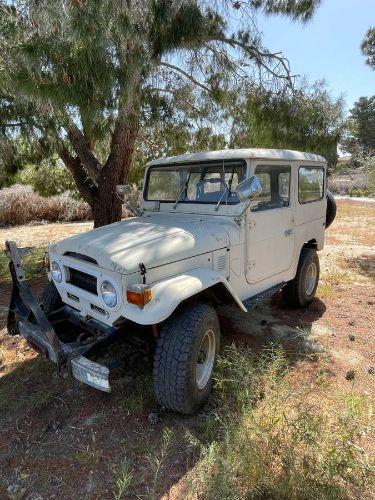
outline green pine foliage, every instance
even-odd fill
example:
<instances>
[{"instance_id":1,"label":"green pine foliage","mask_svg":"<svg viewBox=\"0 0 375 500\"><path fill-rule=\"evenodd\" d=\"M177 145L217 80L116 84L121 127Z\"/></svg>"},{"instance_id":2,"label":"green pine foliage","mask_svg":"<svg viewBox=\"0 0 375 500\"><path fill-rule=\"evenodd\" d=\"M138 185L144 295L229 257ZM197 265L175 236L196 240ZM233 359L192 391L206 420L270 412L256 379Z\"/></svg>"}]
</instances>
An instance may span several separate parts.
<instances>
[{"instance_id":1,"label":"green pine foliage","mask_svg":"<svg viewBox=\"0 0 375 500\"><path fill-rule=\"evenodd\" d=\"M51 149L49 155L58 154L71 173L81 196L92 206L95 225L105 224L121 218L121 205L115 194L115 185L128 181L135 156L139 155L139 140L144 130L159 126L163 128L173 119L175 129L195 114L198 123L185 144L192 146L196 143L198 127L204 130L207 108L214 105L223 112L229 101L228 97L239 85L249 91L259 86L277 92L293 86L289 66L285 58L264 48L255 26L257 12L267 15L285 15L294 20L306 21L312 16L321 0L252 0L248 2L186 0L0 0L0 137L11 141L23 135L30 141L43 142ZM216 137L222 134L214 129L209 136Z\"/></svg>"},{"instance_id":2,"label":"green pine foliage","mask_svg":"<svg viewBox=\"0 0 375 500\"><path fill-rule=\"evenodd\" d=\"M261 90L243 95L235 111L236 119L231 142L234 147L260 147L298 150L320 154L328 160L330 167L337 162L337 146L344 130L344 122L343 99L332 100L322 83L318 83L310 89L306 84L304 89L280 95L267 91Z\"/></svg>"},{"instance_id":3,"label":"green pine foliage","mask_svg":"<svg viewBox=\"0 0 375 500\"><path fill-rule=\"evenodd\" d=\"M370 27L372 28L369 28L364 39L363 40L361 45L361 49L363 54L366 58L366 62L374 71L375 69L375 27Z\"/></svg>"}]
</instances>

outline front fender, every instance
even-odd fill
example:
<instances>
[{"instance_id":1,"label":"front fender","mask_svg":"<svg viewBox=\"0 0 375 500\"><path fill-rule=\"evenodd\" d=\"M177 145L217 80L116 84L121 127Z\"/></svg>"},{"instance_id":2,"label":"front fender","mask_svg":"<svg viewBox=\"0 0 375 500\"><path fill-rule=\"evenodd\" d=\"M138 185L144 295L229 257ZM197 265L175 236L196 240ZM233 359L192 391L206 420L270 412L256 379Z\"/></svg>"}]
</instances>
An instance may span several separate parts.
<instances>
[{"instance_id":1,"label":"front fender","mask_svg":"<svg viewBox=\"0 0 375 500\"><path fill-rule=\"evenodd\" d=\"M222 283L232 296L234 300L242 310L246 312L247 310L237 295L232 289L227 281L216 271L204 268L198 268L173 277L156 282L152 286L152 299L143 309L133 304L126 304L124 310L124 317L142 325L146 325L157 324L169 317L181 302L218 283Z\"/></svg>"}]
</instances>

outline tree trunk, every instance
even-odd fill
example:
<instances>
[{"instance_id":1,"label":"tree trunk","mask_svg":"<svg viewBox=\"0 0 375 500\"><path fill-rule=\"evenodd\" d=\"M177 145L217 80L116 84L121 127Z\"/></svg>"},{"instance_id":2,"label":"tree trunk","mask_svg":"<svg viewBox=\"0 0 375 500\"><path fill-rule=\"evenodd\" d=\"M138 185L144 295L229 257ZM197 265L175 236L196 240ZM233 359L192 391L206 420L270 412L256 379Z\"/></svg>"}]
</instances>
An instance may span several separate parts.
<instances>
[{"instance_id":1,"label":"tree trunk","mask_svg":"<svg viewBox=\"0 0 375 500\"><path fill-rule=\"evenodd\" d=\"M100 173L98 181L98 196L93 201L91 205L95 228L121 220L122 214L122 203L116 194L116 185L125 184L132 164L135 142L138 134L138 124L133 122L133 126L121 124L117 125L120 130L115 130L114 134L118 135L113 142L111 152L107 161Z\"/></svg>"}]
</instances>

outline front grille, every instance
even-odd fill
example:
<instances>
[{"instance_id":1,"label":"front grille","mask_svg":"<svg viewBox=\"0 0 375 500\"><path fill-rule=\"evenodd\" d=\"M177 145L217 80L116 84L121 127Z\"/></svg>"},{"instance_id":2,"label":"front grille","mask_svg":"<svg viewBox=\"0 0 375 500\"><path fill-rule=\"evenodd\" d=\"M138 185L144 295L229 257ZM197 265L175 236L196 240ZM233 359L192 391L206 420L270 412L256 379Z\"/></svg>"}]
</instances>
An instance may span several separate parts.
<instances>
[{"instance_id":1,"label":"front grille","mask_svg":"<svg viewBox=\"0 0 375 500\"><path fill-rule=\"evenodd\" d=\"M97 295L97 279L96 277L83 272L72 268L68 268L68 277L67 282L75 286L93 294Z\"/></svg>"},{"instance_id":2,"label":"front grille","mask_svg":"<svg viewBox=\"0 0 375 500\"><path fill-rule=\"evenodd\" d=\"M98 265L97 261L93 258L80 253L69 251L68 251L64 253L65 256L69 256L73 258L78 260L83 261L97 265Z\"/></svg>"},{"instance_id":3,"label":"front grille","mask_svg":"<svg viewBox=\"0 0 375 500\"><path fill-rule=\"evenodd\" d=\"M69 299L70 297L70 299L75 301L78 302L80 301L79 297L68 292L67 295Z\"/></svg>"},{"instance_id":4,"label":"front grille","mask_svg":"<svg viewBox=\"0 0 375 500\"><path fill-rule=\"evenodd\" d=\"M107 314L106 313L106 311L102 308L98 306L94 305L96 304L91 304L91 309L96 311L103 315Z\"/></svg>"}]
</instances>

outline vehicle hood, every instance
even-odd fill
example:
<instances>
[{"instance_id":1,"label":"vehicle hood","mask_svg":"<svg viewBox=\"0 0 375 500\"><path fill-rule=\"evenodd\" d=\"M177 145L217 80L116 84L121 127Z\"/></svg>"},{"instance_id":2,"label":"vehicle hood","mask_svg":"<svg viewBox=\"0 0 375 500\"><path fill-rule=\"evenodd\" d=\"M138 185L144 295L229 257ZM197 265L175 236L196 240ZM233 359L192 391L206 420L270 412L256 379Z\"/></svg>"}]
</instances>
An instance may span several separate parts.
<instances>
[{"instance_id":1,"label":"vehicle hood","mask_svg":"<svg viewBox=\"0 0 375 500\"><path fill-rule=\"evenodd\" d=\"M67 252L76 252L94 258L100 267L106 269L124 274L128 274L139 270L139 264L143 263L147 268L152 268L212 251L229 245L229 237L225 222L218 217L165 214L158 213L135 218L132 218L67 238L56 244L53 250L62 256Z\"/></svg>"}]
</instances>

